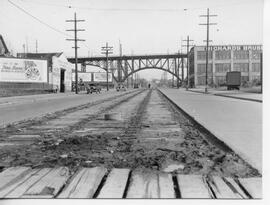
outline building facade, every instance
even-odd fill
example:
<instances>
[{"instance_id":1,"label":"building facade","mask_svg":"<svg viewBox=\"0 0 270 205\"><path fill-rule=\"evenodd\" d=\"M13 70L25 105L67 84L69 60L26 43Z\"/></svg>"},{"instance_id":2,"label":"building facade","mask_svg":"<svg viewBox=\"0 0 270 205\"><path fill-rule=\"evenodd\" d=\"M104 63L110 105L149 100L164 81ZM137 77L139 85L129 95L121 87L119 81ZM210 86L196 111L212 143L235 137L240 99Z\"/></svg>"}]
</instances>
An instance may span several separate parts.
<instances>
[{"instance_id":1,"label":"building facade","mask_svg":"<svg viewBox=\"0 0 270 205\"><path fill-rule=\"evenodd\" d=\"M241 71L241 81L242 85L250 83L256 84L261 82L261 61L262 45L218 45L216 46L209 46L208 59L208 84L215 86L221 86L226 84L226 73L230 71ZM205 85L206 77L206 46L196 46L191 49L189 56L189 76L190 86L193 87Z\"/></svg>"},{"instance_id":2,"label":"building facade","mask_svg":"<svg viewBox=\"0 0 270 205\"><path fill-rule=\"evenodd\" d=\"M42 59L47 60L48 64L48 83L50 87L50 89L56 89L61 92L71 91L72 89L72 70L74 69L74 65L67 61L67 59L63 53L62 52L60 53L21 53L18 54L17 53L18 57L22 57L38 59Z\"/></svg>"}]
</instances>

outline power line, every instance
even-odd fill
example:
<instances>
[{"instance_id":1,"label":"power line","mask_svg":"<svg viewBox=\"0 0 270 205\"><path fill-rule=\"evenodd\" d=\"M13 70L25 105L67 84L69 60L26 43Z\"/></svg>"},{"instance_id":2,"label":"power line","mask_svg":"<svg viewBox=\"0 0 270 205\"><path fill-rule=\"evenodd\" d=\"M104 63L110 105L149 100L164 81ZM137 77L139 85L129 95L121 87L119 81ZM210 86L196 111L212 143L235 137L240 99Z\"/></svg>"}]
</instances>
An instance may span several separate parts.
<instances>
[{"instance_id":1,"label":"power line","mask_svg":"<svg viewBox=\"0 0 270 205\"><path fill-rule=\"evenodd\" d=\"M50 25L36 17L21 7L10 0L8 0L9 3L13 5L13 6L17 8L29 16L33 18L40 23L57 32L67 37L74 37L70 35L65 33L62 31ZM86 44L82 44L88 49L90 49Z\"/></svg>"},{"instance_id":2,"label":"power line","mask_svg":"<svg viewBox=\"0 0 270 205\"><path fill-rule=\"evenodd\" d=\"M184 12L188 10L195 10L208 8L206 6L202 7L189 7L181 9L145 9L137 8L139 9L129 8L99 8L83 6L84 7L68 5L52 4L34 1L31 2L31 1L26 2L25 0L20 0L26 3L42 5L50 6L55 7L60 7L70 9L80 9L84 10L103 11L136 11L144 11L148 12L150 11L169 12L180 12L178 11ZM226 7L230 7L240 5L244 5L252 3L255 3L253 2L244 2L246 3L242 3L228 4L217 4L209 7L211 8Z\"/></svg>"},{"instance_id":3,"label":"power line","mask_svg":"<svg viewBox=\"0 0 270 205\"><path fill-rule=\"evenodd\" d=\"M55 28L51 26L45 22L34 16L27 11L16 4L10 0L8 0L9 3L13 5L13 6L17 8L29 16L33 18L40 23L59 33L61 33L61 34L69 37L71 36L63 32L62 31Z\"/></svg>"}]
</instances>

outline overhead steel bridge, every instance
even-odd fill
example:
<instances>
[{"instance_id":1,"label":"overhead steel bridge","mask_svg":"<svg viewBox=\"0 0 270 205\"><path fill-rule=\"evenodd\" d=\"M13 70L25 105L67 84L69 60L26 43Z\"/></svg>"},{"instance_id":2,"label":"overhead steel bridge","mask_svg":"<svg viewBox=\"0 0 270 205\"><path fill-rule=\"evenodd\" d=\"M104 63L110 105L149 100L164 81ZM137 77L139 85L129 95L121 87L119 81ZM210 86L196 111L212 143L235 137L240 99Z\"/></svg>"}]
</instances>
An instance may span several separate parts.
<instances>
[{"instance_id":1,"label":"overhead steel bridge","mask_svg":"<svg viewBox=\"0 0 270 205\"><path fill-rule=\"evenodd\" d=\"M108 71L112 73L114 80L118 83L124 82L124 81L128 80L130 76L139 71L147 69L157 69L165 71L173 75L177 80L177 85L178 87L183 80L184 76L184 69L185 59L187 59L187 54L178 53L174 54L167 54L161 55L163 54L153 55L135 55L125 56L127 55L119 56L108 56ZM84 70L86 65L90 65L100 67L106 71L107 69L106 62L107 64L107 58L103 56L101 57L84 57L78 58L78 64L79 62ZM68 58L68 62L75 63L75 58Z\"/></svg>"}]
</instances>

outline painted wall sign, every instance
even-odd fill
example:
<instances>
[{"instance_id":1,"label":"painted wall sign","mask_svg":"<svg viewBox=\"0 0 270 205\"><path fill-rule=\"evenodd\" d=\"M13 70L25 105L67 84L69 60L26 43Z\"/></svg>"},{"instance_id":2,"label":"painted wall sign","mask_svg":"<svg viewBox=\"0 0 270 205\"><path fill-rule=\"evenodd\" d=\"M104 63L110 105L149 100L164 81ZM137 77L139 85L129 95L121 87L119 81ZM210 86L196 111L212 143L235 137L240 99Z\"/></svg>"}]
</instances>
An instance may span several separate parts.
<instances>
[{"instance_id":1,"label":"painted wall sign","mask_svg":"<svg viewBox=\"0 0 270 205\"><path fill-rule=\"evenodd\" d=\"M86 72L84 73L78 72L78 80L79 82L81 78L83 82L87 82L91 81L91 73L90 72ZM75 81L75 73L72 73L72 81L76 82Z\"/></svg>"},{"instance_id":2,"label":"painted wall sign","mask_svg":"<svg viewBox=\"0 0 270 205\"><path fill-rule=\"evenodd\" d=\"M262 45L230 45L226 46L209 46L209 51L228 50L262 50ZM206 48L207 47L203 46L203 50L206 50Z\"/></svg>"},{"instance_id":3,"label":"painted wall sign","mask_svg":"<svg viewBox=\"0 0 270 205\"><path fill-rule=\"evenodd\" d=\"M107 76L106 72L96 72L98 73L94 73L94 82L107 82ZM108 73L108 82L112 82L112 73Z\"/></svg>"},{"instance_id":4,"label":"painted wall sign","mask_svg":"<svg viewBox=\"0 0 270 205\"><path fill-rule=\"evenodd\" d=\"M17 58L0 58L0 81L5 82L30 82L43 83L48 81L47 78L48 73L47 70L47 61L45 60L22 59Z\"/></svg>"}]
</instances>

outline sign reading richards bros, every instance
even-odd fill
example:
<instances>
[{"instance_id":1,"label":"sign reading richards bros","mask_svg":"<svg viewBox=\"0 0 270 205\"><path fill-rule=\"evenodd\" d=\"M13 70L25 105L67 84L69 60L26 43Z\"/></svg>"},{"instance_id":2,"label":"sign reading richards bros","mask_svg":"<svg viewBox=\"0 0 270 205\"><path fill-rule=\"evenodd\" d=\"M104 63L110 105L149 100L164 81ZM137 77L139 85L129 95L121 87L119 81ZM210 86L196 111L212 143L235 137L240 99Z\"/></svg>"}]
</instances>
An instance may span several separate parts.
<instances>
[{"instance_id":1,"label":"sign reading richards bros","mask_svg":"<svg viewBox=\"0 0 270 205\"><path fill-rule=\"evenodd\" d=\"M262 50L262 45L226 45L222 46L209 46L209 51L222 50L260 50L258 51ZM206 50L206 46L202 46L203 50Z\"/></svg>"}]
</instances>

